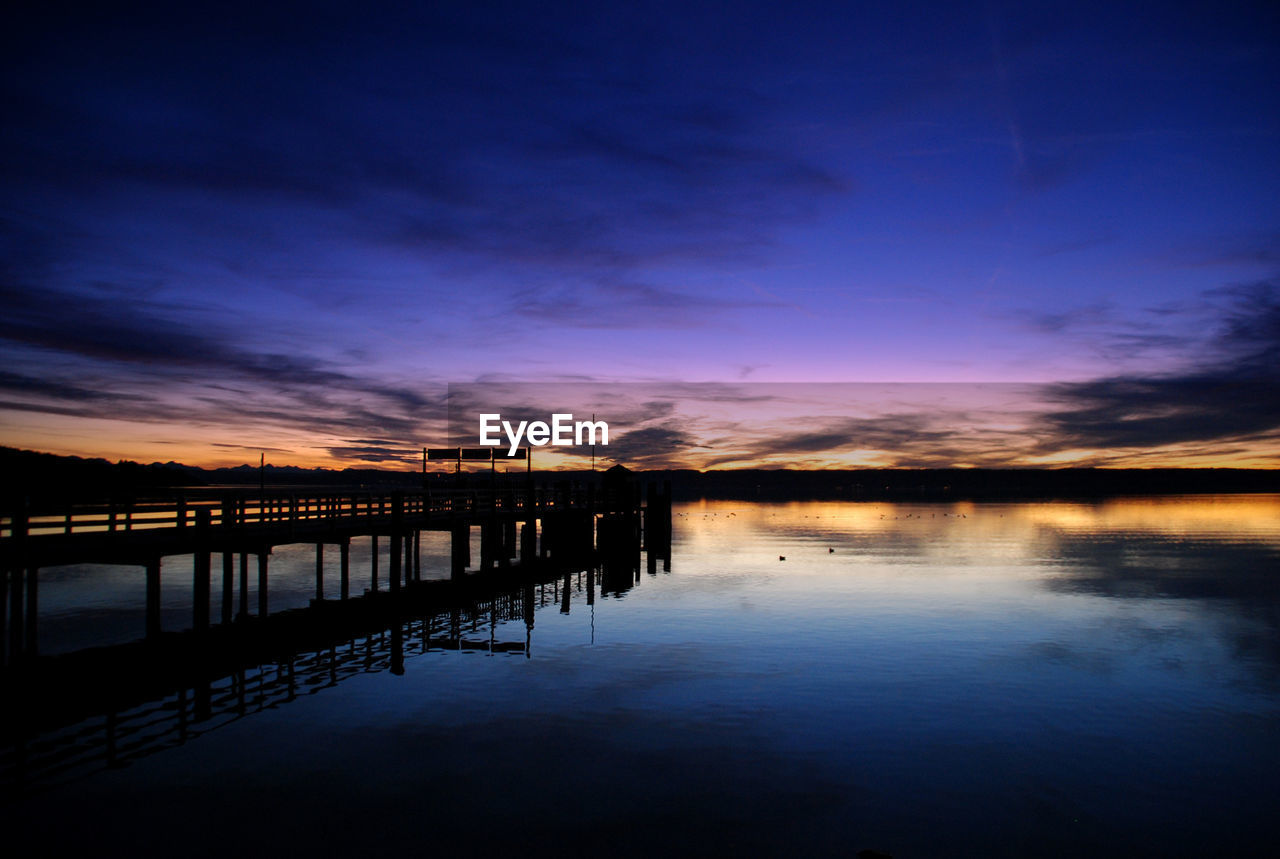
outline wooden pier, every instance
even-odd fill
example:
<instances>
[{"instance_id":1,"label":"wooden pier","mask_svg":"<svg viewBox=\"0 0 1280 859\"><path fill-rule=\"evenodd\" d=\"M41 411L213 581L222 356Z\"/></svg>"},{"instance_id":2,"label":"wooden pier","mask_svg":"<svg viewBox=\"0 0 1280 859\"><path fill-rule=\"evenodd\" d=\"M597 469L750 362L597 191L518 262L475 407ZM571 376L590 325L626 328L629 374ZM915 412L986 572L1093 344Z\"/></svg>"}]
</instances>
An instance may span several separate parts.
<instances>
[{"instance_id":1,"label":"wooden pier","mask_svg":"<svg viewBox=\"0 0 1280 859\"><path fill-rule=\"evenodd\" d=\"M367 592L396 594L409 583L422 581L419 549L422 531L445 531L451 533L451 576L460 577L471 567L471 528L480 527L479 571L535 564L585 568L603 553L616 567L619 558L638 560L641 543L648 544L651 564L669 556L671 491L650 485L645 499L628 471L607 472L601 485L576 486L565 481L551 485L380 492L345 490L303 492L210 490L119 502L30 506L22 503L0 518L0 565L5 576L0 594L0 665L13 665L38 655L39 580L42 567L84 563L137 565L145 572L145 629L139 632L152 640L161 634L160 595L164 559L189 555L193 632L209 631L215 596L214 555L220 556L219 621L225 625L269 616L269 559L275 546L304 543L316 545L315 603L352 598L351 540L370 539L371 555ZM326 547L338 547L340 570L338 594L326 594L323 572ZM250 605L250 564L256 576L256 605Z\"/></svg>"}]
</instances>

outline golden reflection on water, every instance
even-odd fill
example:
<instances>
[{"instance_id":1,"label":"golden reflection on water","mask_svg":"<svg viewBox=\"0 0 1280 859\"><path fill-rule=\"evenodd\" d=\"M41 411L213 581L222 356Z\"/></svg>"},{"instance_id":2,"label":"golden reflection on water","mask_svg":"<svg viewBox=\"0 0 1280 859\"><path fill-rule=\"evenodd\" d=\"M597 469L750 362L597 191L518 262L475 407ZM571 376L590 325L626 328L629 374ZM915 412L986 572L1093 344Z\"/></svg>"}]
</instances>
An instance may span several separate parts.
<instances>
[{"instance_id":1,"label":"golden reflection on water","mask_svg":"<svg viewBox=\"0 0 1280 859\"><path fill-rule=\"evenodd\" d=\"M1028 525L1090 531L1133 530L1186 534L1268 534L1280 536L1280 494L1139 497L1087 502L1072 501L915 503L836 501L800 501L775 504L724 500L704 500L682 506L682 518L686 525L710 518L736 519L741 526L776 519L792 523L805 522L817 528L830 528L835 522L854 530L891 531L903 527L904 523L922 524L928 520L945 525L949 520L972 519L976 526L991 527L1000 519Z\"/></svg>"},{"instance_id":2,"label":"golden reflection on water","mask_svg":"<svg viewBox=\"0 0 1280 859\"><path fill-rule=\"evenodd\" d=\"M1244 541L1280 550L1280 495L1265 495L1140 497L1091 501L905 503L883 502L821 501L774 503L704 500L676 508L675 538L687 551L714 550L724 556L741 556L764 535L788 538L792 547L791 561L815 560L826 554L846 556L854 548L862 558L890 553L935 561L943 558L949 566L989 565L1034 559L1053 560L1063 539L1135 537L1169 543L1189 541L1230 542Z\"/></svg>"},{"instance_id":3,"label":"golden reflection on water","mask_svg":"<svg viewBox=\"0 0 1280 859\"><path fill-rule=\"evenodd\" d=\"M1025 513L1031 521L1062 530L1107 531L1133 531L1201 537L1223 536L1280 537L1280 495L1248 495L1244 496L1186 496L1119 499L1090 505L1058 503L1025 506Z\"/></svg>"}]
</instances>

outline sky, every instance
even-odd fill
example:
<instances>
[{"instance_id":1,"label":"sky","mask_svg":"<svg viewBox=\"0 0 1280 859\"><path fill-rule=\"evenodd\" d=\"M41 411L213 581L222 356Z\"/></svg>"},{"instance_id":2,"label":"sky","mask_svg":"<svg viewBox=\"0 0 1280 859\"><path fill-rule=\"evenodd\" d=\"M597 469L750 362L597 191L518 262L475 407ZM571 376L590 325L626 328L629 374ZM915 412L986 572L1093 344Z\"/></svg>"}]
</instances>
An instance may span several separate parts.
<instances>
[{"instance_id":1,"label":"sky","mask_svg":"<svg viewBox=\"0 0 1280 859\"><path fill-rule=\"evenodd\" d=\"M0 444L66 454L210 465L268 462L306 466L399 466L449 438L450 391L515 392L508 409L550 414L537 385L575 383L614 431L613 462L696 467L890 465L1280 465L1280 9L1273 3L444 3L411 4L240 4L143 6L27 4L5 28L0 209Z\"/></svg>"}]
</instances>

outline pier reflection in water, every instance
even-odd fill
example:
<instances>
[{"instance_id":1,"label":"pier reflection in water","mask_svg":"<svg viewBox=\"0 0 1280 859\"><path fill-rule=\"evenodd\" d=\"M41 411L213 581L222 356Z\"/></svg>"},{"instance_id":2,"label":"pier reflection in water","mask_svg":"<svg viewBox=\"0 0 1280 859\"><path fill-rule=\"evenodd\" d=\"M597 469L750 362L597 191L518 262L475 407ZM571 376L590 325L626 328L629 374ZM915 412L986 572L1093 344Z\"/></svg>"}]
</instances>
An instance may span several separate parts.
<instances>
[{"instance_id":1,"label":"pier reflection in water","mask_svg":"<svg viewBox=\"0 0 1280 859\"><path fill-rule=\"evenodd\" d=\"M210 677L205 721L197 719L196 684L115 716L114 759L130 763L6 801L6 825L49 847L161 855L213 831L217 844L253 845L249 852L367 853L372 850L466 848L536 855L724 854L851 855L866 847L901 856L1247 855L1271 838L1270 809L1280 787L1280 582L1280 497L1255 496L1010 504L700 503L677 507L668 559L629 548L590 567L407 616ZM89 730L102 756L105 714L66 725L57 737Z\"/></svg>"},{"instance_id":2,"label":"pier reflection in water","mask_svg":"<svg viewBox=\"0 0 1280 859\"><path fill-rule=\"evenodd\" d=\"M293 618L295 631L332 640L328 647L294 652L287 632L274 638L267 649L254 633L224 636L210 644L225 651L213 654L186 642L180 658L162 658L137 647L119 647L90 653L70 663L48 667L48 676L28 678L26 694L33 697L22 711L10 710L3 721L6 741L2 780L9 798L84 776L98 769L119 767L202 736L232 722L330 688L354 675L387 671L403 676L406 661L433 651L531 656L536 612L551 605L568 615L572 600L594 605L596 568L572 573L526 571L523 585L495 583L437 595L434 604L455 604L358 637L345 637L353 624L335 617L303 618L319 611L305 608ZM287 650L287 655L264 664L254 655ZM523 638L511 638L513 622L523 625ZM152 700L156 690L175 686L175 690ZM230 673L219 667L240 662Z\"/></svg>"}]
</instances>

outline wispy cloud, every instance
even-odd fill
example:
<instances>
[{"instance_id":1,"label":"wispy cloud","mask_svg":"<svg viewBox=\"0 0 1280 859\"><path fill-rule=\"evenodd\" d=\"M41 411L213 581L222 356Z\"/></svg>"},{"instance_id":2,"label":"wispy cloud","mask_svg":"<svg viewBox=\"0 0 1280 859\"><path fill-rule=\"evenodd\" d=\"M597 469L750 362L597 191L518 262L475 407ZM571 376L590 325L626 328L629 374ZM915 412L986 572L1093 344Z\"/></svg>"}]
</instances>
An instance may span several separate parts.
<instances>
[{"instance_id":1,"label":"wispy cloud","mask_svg":"<svg viewBox=\"0 0 1280 859\"><path fill-rule=\"evenodd\" d=\"M399 385L306 353L263 352L241 346L235 333L218 324L202 324L192 308L128 306L124 298L112 299L54 290L0 285L0 298L10 310L0 321L0 350L17 366L41 366L41 374L7 372L0 376L0 388L23 399L11 401L8 407L53 414L145 421L182 419L215 423L234 417L268 425L311 431L380 431L390 427L411 435L431 419L444 419L444 386L433 396L418 385Z\"/></svg>"},{"instance_id":2,"label":"wispy cloud","mask_svg":"<svg viewBox=\"0 0 1280 859\"><path fill-rule=\"evenodd\" d=\"M1186 369L1178 373L1116 376L1051 387L1051 394L1062 408L1045 416L1047 436L1041 448L1150 448L1187 442L1222 441L1270 436L1280 430L1280 291L1272 280L1232 288L1227 294L1233 300L1204 356Z\"/></svg>"}]
</instances>

